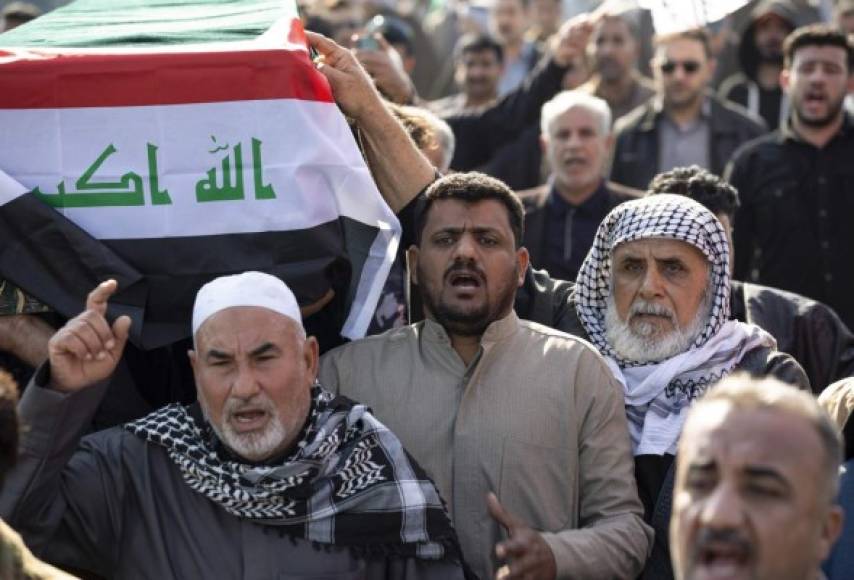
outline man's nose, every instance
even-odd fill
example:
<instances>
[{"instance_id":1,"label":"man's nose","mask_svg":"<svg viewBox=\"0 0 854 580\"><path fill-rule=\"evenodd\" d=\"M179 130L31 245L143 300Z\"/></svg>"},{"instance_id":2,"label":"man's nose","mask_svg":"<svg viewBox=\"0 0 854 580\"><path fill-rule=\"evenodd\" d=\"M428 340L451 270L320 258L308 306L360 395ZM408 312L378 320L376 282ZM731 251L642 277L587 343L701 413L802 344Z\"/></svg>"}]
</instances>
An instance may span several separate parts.
<instances>
[{"instance_id":1,"label":"man's nose","mask_svg":"<svg viewBox=\"0 0 854 580\"><path fill-rule=\"evenodd\" d=\"M239 363L237 367L236 375L232 385L231 395L238 398L249 400L260 392L260 386L254 373L248 363Z\"/></svg>"},{"instance_id":2,"label":"man's nose","mask_svg":"<svg viewBox=\"0 0 854 580\"><path fill-rule=\"evenodd\" d=\"M735 486L724 482L718 485L713 492L704 499L700 518L703 525L711 528L724 529L734 529L740 526L743 521L744 513L742 501L739 493Z\"/></svg>"},{"instance_id":3,"label":"man's nose","mask_svg":"<svg viewBox=\"0 0 854 580\"><path fill-rule=\"evenodd\" d=\"M656 268L652 267L653 268L647 268L639 292L642 298L649 300L663 295L663 280Z\"/></svg>"},{"instance_id":4,"label":"man's nose","mask_svg":"<svg viewBox=\"0 0 854 580\"><path fill-rule=\"evenodd\" d=\"M477 246L473 235L467 234L462 234L458 240L454 248L454 258L458 260L473 260L477 254Z\"/></svg>"}]
</instances>

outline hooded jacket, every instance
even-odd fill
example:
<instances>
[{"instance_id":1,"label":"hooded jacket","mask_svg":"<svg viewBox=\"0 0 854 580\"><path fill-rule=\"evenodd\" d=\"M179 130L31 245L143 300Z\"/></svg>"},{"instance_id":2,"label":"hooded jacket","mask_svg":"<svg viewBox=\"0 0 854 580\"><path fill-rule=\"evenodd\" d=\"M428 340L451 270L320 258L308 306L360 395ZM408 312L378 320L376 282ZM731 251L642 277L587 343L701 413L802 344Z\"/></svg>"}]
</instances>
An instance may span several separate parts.
<instances>
[{"instance_id":1,"label":"hooded jacket","mask_svg":"<svg viewBox=\"0 0 854 580\"><path fill-rule=\"evenodd\" d=\"M760 62L759 52L754 39L755 30L760 19L771 14L778 16L788 24L792 31L798 26L798 17L796 9L791 3L784 0L763 0L753 10L749 23L742 34L738 55L741 71L725 79L719 89L720 96L743 106L756 116L762 116L770 130L774 130L788 114L788 100L779 88L775 91L764 91L768 93L779 93L779 107L762 106L762 91L757 82L757 73Z\"/></svg>"}]
</instances>

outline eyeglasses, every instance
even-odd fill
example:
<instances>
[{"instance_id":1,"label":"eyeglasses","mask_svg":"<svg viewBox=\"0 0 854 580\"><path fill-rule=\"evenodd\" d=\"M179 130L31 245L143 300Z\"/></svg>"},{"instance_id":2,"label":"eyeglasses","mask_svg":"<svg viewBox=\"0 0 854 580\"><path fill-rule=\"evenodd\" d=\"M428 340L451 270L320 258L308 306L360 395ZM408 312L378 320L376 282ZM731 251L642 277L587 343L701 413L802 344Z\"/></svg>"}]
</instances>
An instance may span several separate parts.
<instances>
[{"instance_id":1,"label":"eyeglasses","mask_svg":"<svg viewBox=\"0 0 854 580\"><path fill-rule=\"evenodd\" d=\"M686 74L694 74L700 69L701 63L695 60L677 61L672 61L668 60L661 63L659 67L662 72L667 75L671 74L675 71L677 67L681 66Z\"/></svg>"}]
</instances>

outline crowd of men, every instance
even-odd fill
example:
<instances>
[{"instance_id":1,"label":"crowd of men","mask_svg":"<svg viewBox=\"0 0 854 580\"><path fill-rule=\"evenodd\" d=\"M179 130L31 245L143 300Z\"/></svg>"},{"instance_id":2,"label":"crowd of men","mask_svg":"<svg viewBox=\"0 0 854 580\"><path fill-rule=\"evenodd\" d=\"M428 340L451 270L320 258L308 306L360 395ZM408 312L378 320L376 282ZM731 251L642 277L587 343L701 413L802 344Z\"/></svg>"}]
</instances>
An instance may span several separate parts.
<instances>
[{"instance_id":1,"label":"crowd of men","mask_svg":"<svg viewBox=\"0 0 854 580\"><path fill-rule=\"evenodd\" d=\"M344 343L324 303L300 305L283 280L255 271L216 278L198 290L192 316L192 343L175 345L169 357L143 359L183 384L180 390L148 384L128 361L130 318L107 315L116 280L104 280L70 321L36 310L0 315L0 384L0 578L35 578L85 578L327 578L688 579L837 580L854 575L854 272L848 260L854 239L848 216L854 215L854 2L754 1L715 26L656 35L649 12L620 3L547 0L436 2L301 1L308 41L340 109L361 132L363 152L378 188L402 226L402 244L366 338Z\"/></svg>"}]
</instances>

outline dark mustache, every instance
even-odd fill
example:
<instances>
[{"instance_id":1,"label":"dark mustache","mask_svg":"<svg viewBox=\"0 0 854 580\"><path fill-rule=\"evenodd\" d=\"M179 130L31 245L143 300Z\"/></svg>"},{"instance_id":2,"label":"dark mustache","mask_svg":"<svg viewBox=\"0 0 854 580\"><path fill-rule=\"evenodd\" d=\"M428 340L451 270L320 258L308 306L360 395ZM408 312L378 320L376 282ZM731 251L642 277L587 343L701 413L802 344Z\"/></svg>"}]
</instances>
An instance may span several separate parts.
<instances>
[{"instance_id":1,"label":"dark mustache","mask_svg":"<svg viewBox=\"0 0 854 580\"><path fill-rule=\"evenodd\" d=\"M456 273L467 273L472 274L482 280L485 280L485 275L481 268L474 264L469 262L456 261L447 269L444 275L445 279L450 277Z\"/></svg>"},{"instance_id":2,"label":"dark mustache","mask_svg":"<svg viewBox=\"0 0 854 580\"><path fill-rule=\"evenodd\" d=\"M742 552L748 556L751 552L751 544L743 535L735 530L731 529L703 528L699 533L695 542L693 553L695 561L709 546L720 545L724 545Z\"/></svg>"}]
</instances>

